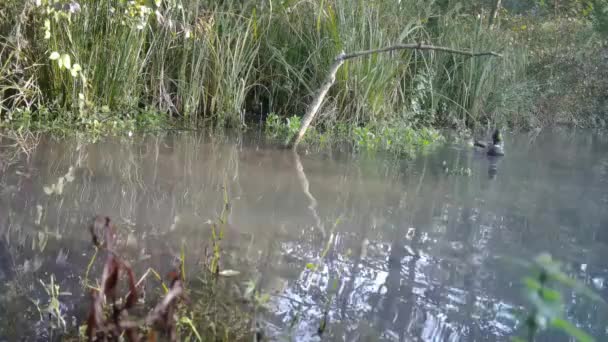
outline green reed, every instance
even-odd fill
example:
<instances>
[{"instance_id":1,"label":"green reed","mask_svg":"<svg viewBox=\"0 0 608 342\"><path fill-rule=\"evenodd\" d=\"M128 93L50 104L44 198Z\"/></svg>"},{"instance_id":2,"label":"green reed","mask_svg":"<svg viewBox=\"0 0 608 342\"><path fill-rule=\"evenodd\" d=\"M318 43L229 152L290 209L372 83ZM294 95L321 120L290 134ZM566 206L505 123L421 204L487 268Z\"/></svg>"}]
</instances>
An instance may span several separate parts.
<instances>
[{"instance_id":1,"label":"green reed","mask_svg":"<svg viewBox=\"0 0 608 342\"><path fill-rule=\"evenodd\" d=\"M479 17L450 1L447 5L420 0L378 1L373 7L363 0L267 1L235 1L156 0L152 1L89 0L74 2L60 0L41 0L39 7L35 1L16 2L0 5L0 15L7 23L0 24L0 113L5 122L24 115L46 122L58 119L91 128L117 120L133 120L142 110L162 123L167 118L177 118L189 124L213 123L222 126L240 126L263 113L273 112L288 117L304 113L312 95L325 77L328 66L339 53L378 48L397 43L423 42L467 50L497 50L504 54L503 58L470 58L442 53L405 50L348 61L338 73L338 80L328 96L318 125L331 127L336 121L354 125L398 125L416 128L434 126L471 126L493 124L525 126L535 122L531 109L534 105L536 81L529 75L530 51L520 42L521 32L508 28L488 29L485 11Z\"/></svg>"}]
</instances>

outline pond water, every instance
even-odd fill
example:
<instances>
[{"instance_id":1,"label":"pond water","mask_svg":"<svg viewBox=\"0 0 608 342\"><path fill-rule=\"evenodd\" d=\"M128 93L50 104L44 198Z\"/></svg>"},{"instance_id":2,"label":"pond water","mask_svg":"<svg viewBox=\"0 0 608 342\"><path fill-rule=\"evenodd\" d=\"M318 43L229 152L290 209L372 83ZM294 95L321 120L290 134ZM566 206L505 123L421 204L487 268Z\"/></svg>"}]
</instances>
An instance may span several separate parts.
<instances>
[{"instance_id":1,"label":"pond water","mask_svg":"<svg viewBox=\"0 0 608 342\"><path fill-rule=\"evenodd\" d=\"M223 268L239 271L242 275L227 279L238 286L254 278L261 292L271 295L258 319L269 340L332 341L505 341L522 332L518 311L525 308L521 279L527 274L500 257L532 258L544 251L563 262L565 270L607 299L608 259L608 138L586 131L563 130L530 134L505 134L507 156L495 162L463 145L450 143L408 161L389 156L358 154L338 150L296 154L243 136L212 138L207 134L179 133L88 142L77 138L59 140L43 136L17 143L6 137L0 144L0 340L51 340L46 314L40 314L34 303L43 308L50 299L41 283L53 279L67 295L59 297L68 328L82 324L88 304L82 284L93 250L87 226L94 214L108 215L127 236L125 249L138 275L151 266L163 273L170 269L172 258L184 249L188 275L195 276L209 250L210 228L224 205L224 190L230 203L223 242ZM606 307L570 292L565 297L569 319L599 340L608 340ZM569 341L562 333L546 332L538 340ZM471 169L470 176L444 171L449 170ZM327 325L321 338L317 332L324 321ZM64 184L56 186L61 176Z\"/></svg>"}]
</instances>

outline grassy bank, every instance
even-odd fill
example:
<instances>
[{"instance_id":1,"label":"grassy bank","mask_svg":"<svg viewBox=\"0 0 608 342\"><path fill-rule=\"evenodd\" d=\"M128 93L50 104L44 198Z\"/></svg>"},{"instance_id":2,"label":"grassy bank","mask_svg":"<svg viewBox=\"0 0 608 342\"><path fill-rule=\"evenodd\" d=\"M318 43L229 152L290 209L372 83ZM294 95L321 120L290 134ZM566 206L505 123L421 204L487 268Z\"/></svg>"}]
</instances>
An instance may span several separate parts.
<instances>
[{"instance_id":1,"label":"grassy bank","mask_svg":"<svg viewBox=\"0 0 608 342\"><path fill-rule=\"evenodd\" d=\"M190 125L209 124L238 127L254 122L264 122L269 112L284 117L303 114L313 94L323 80L329 65L338 53L377 48L401 42L423 42L466 50L503 52L503 58L471 58L443 53L406 50L345 62L315 124L321 132L338 123L371 129L377 134L395 126L411 129L438 127L477 127L489 125L532 127L558 123L603 126L607 84L605 80L600 7L552 8L550 1L528 6L506 3L490 28L492 2L429 1L415 0L393 1L328 0L308 1L211 1L177 0L136 1L106 0L59 1L53 0L27 1L7 0L0 5L0 116L4 125L34 127L58 124L78 128L135 128L148 125L165 126L172 121Z\"/></svg>"}]
</instances>

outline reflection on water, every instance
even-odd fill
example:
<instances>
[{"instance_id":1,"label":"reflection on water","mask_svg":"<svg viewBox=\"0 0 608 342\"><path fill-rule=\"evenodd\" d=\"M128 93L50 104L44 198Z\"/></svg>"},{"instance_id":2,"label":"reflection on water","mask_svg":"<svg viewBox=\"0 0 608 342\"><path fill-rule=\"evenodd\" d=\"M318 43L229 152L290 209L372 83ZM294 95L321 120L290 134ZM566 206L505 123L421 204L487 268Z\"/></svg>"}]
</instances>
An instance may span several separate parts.
<instances>
[{"instance_id":1,"label":"reflection on water","mask_svg":"<svg viewBox=\"0 0 608 342\"><path fill-rule=\"evenodd\" d=\"M506 340L521 330L518 312L525 304L521 295L521 271L496 257L503 256L530 258L544 250L565 262L568 273L584 281L606 298L605 280L608 274L604 258L608 256L608 158L603 152L608 146L606 139L587 132L569 131L507 137L505 158L493 160L464 147L449 145L411 162L382 157L356 156L338 152L300 155L236 138L212 139L205 135L181 134L89 143L75 138L63 141L44 138L28 155L3 141L0 183L0 340L11 340L15 336L37 336L42 340L49 339L48 324L33 303L44 304L45 293L38 280L54 275L62 290L70 292L72 299L61 302L67 325L78 326L87 304L81 284L92 252L86 225L94 214L110 215L127 233L127 250L140 274L149 266L168 270L167 257L174 257L185 246L190 273L195 272L208 247L211 223L223 207L222 187L225 182L231 204L225 241L226 265L260 281L261 291L273 294L263 318L268 337L302 341L320 340L318 329L324 324L323 340L452 341ZM567 296L569 318L602 341L607 338L605 309L573 294ZM471 168L471 177L445 173L444 161L449 169ZM548 341L567 340L564 336L547 332L541 337Z\"/></svg>"}]
</instances>

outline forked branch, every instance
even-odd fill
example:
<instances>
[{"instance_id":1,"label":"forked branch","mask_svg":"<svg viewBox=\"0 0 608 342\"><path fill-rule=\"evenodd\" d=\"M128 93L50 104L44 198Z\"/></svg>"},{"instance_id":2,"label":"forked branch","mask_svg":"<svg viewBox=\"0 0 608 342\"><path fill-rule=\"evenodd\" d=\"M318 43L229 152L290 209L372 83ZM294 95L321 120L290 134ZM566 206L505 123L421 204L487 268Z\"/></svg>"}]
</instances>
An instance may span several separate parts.
<instances>
[{"instance_id":1,"label":"forked branch","mask_svg":"<svg viewBox=\"0 0 608 342\"><path fill-rule=\"evenodd\" d=\"M299 131L291 140L288 145L295 149L301 141L321 106L326 95L329 90L335 82L336 75L339 69L346 60L365 56L373 54L407 49L420 50L429 50L474 57L487 56L502 57L502 55L493 51L483 52L474 52L424 44L420 43L413 43L409 44L399 44L373 50L365 50L347 54L343 53L337 56L330 68L326 79L319 89L317 93L303 118Z\"/></svg>"}]
</instances>

